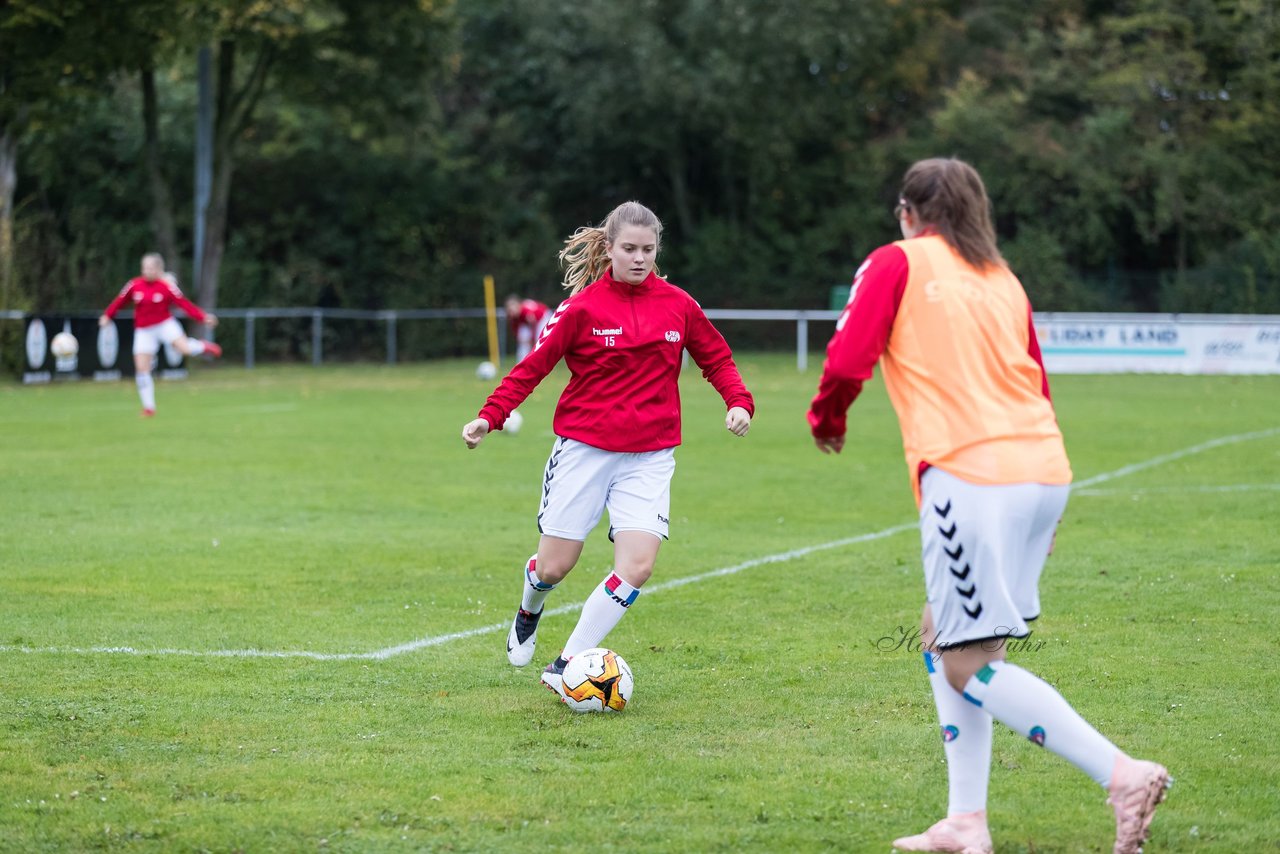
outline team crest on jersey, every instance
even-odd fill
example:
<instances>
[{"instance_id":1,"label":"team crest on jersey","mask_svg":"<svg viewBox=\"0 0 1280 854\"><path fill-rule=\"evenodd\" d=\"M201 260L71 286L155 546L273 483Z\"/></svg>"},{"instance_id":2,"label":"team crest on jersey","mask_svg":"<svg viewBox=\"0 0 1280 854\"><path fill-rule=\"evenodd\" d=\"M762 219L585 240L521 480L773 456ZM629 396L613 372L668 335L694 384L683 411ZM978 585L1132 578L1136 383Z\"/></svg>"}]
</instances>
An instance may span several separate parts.
<instances>
[{"instance_id":1,"label":"team crest on jersey","mask_svg":"<svg viewBox=\"0 0 1280 854\"><path fill-rule=\"evenodd\" d=\"M678 331L671 330L665 333L665 337L666 341L674 343L679 342L681 337Z\"/></svg>"}]
</instances>

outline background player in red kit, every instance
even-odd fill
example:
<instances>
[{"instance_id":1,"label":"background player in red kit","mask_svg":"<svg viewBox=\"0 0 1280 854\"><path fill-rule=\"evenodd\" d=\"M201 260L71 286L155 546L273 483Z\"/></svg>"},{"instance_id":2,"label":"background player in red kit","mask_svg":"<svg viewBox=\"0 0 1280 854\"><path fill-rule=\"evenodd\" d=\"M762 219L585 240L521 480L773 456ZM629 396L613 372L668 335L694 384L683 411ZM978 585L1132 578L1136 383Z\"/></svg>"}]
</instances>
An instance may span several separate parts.
<instances>
[{"instance_id":1,"label":"background player in red kit","mask_svg":"<svg viewBox=\"0 0 1280 854\"><path fill-rule=\"evenodd\" d=\"M516 342L516 362L521 361L528 355L551 315L551 310L547 305L536 300L521 297L515 294L507 295L504 306L511 334Z\"/></svg>"},{"instance_id":2,"label":"background player in red kit","mask_svg":"<svg viewBox=\"0 0 1280 854\"><path fill-rule=\"evenodd\" d=\"M824 453L840 452L845 444L846 412L879 361L888 393L899 418L910 477L919 508L926 593L921 633L929 648L924 658L940 720L949 779L948 816L922 833L893 841L897 850L989 854L993 850L986 815L993 718L1076 765L1109 792L1117 824L1115 854L1137 854L1169 778L1162 765L1130 758L1085 721L1053 687L1027 670L1005 661L1005 638L1028 636L1027 622L1039 616L1038 582L1068 496L1071 472L1050 396L1026 294L998 251L985 187L974 168L956 159L930 159L913 164L904 178L896 213L904 240L876 249L857 270L849 300L830 343L820 385L808 416L815 442Z\"/></svg>"},{"instance_id":3,"label":"background player in red kit","mask_svg":"<svg viewBox=\"0 0 1280 854\"><path fill-rule=\"evenodd\" d=\"M662 226L656 216L640 203L626 202L614 210L600 227L578 229L560 254L570 295L550 318L531 355L516 364L461 434L468 447L474 449L491 429L500 429L508 416L563 358L572 376L559 400L553 422L556 439L546 467L538 522L541 538L522 575L522 599L507 640L508 658L516 667L527 664L534 654L537 627L547 595L577 563L585 538L607 508L615 551L615 566L586 601L577 624L558 658L545 669L541 681L563 697L562 672L569 657L600 644L634 602L652 572L661 541L668 537L670 482L674 469L674 449L681 440L678 378L685 348L727 405L726 428L737 436L746 436L754 410L753 398L745 386L725 341L690 295L658 276L655 266Z\"/></svg>"},{"instance_id":4,"label":"background player in red kit","mask_svg":"<svg viewBox=\"0 0 1280 854\"><path fill-rule=\"evenodd\" d=\"M213 327L217 325L217 316L203 311L183 295L172 276L165 273L163 257L156 253L147 253L141 260L141 275L129 281L100 317L99 326L106 326L118 311L127 304L135 313L133 347L136 383L144 417L154 416L156 409L152 369L155 356L162 344L171 344L186 357L205 354L215 357L221 356L221 348L215 343L187 337L180 324L171 314L171 306L178 306L197 322Z\"/></svg>"}]
</instances>

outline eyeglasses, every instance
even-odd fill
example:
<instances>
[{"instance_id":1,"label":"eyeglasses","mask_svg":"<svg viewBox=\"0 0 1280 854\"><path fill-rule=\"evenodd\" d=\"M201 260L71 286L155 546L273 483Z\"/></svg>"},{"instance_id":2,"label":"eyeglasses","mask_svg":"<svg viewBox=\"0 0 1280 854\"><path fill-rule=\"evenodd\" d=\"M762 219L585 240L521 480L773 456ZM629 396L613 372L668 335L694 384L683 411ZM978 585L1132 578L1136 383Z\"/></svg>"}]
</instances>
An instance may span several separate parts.
<instances>
[{"instance_id":1,"label":"eyeglasses","mask_svg":"<svg viewBox=\"0 0 1280 854\"><path fill-rule=\"evenodd\" d=\"M904 199L900 198L893 210L895 221L900 220L905 212L908 212L912 209L911 204Z\"/></svg>"}]
</instances>

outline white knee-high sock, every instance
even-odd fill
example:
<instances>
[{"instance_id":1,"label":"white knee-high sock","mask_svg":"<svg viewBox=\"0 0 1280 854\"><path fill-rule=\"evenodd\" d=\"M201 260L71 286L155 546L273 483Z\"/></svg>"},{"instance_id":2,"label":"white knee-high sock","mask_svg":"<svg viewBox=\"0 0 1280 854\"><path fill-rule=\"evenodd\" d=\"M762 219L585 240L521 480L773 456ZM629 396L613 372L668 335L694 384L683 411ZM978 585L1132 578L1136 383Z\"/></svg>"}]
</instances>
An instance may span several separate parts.
<instances>
[{"instance_id":1,"label":"white knee-high sock","mask_svg":"<svg viewBox=\"0 0 1280 854\"><path fill-rule=\"evenodd\" d=\"M939 720L948 770L949 792L948 815L986 810L990 770L993 726L991 716L967 700L947 682L941 660L929 652L923 652Z\"/></svg>"},{"instance_id":2,"label":"white knee-high sock","mask_svg":"<svg viewBox=\"0 0 1280 854\"><path fill-rule=\"evenodd\" d=\"M541 582L536 573L536 561L537 555L535 554L528 559L525 566L525 582L523 586L521 609L533 614L540 613L543 608L546 598L556 585Z\"/></svg>"},{"instance_id":3,"label":"white knee-high sock","mask_svg":"<svg viewBox=\"0 0 1280 854\"><path fill-rule=\"evenodd\" d=\"M567 659L581 651L599 646L624 615L637 598L640 590L624 581L612 571L592 593L584 604L578 623L565 644L561 657Z\"/></svg>"},{"instance_id":4,"label":"white knee-high sock","mask_svg":"<svg viewBox=\"0 0 1280 854\"><path fill-rule=\"evenodd\" d=\"M1038 745L1046 747L1074 764L1103 787L1107 787L1119 750L1078 714L1056 689L1030 672L1014 664L998 661L987 664L967 682L964 697L986 711L995 718Z\"/></svg>"},{"instance_id":5,"label":"white knee-high sock","mask_svg":"<svg viewBox=\"0 0 1280 854\"><path fill-rule=\"evenodd\" d=\"M151 372L138 372L135 378L136 384L143 408L153 410L155 409L155 400L154 381Z\"/></svg>"},{"instance_id":6,"label":"white knee-high sock","mask_svg":"<svg viewBox=\"0 0 1280 854\"><path fill-rule=\"evenodd\" d=\"M192 338L187 338L189 355L195 356L203 354L205 350L205 343L203 340Z\"/></svg>"}]
</instances>

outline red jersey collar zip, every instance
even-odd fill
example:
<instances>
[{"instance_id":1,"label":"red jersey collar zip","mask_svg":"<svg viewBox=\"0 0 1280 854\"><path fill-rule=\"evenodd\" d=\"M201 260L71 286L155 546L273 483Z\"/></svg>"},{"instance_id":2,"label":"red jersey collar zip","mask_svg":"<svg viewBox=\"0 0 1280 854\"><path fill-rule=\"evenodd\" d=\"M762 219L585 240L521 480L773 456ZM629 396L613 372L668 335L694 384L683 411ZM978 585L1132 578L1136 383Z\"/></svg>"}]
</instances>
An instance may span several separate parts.
<instances>
[{"instance_id":1,"label":"red jersey collar zip","mask_svg":"<svg viewBox=\"0 0 1280 854\"><path fill-rule=\"evenodd\" d=\"M612 275L611 265L605 272L602 278L609 287L616 289L627 295L632 295L645 292L651 288L655 282L659 280L652 269L641 283L634 285L615 279Z\"/></svg>"}]
</instances>

